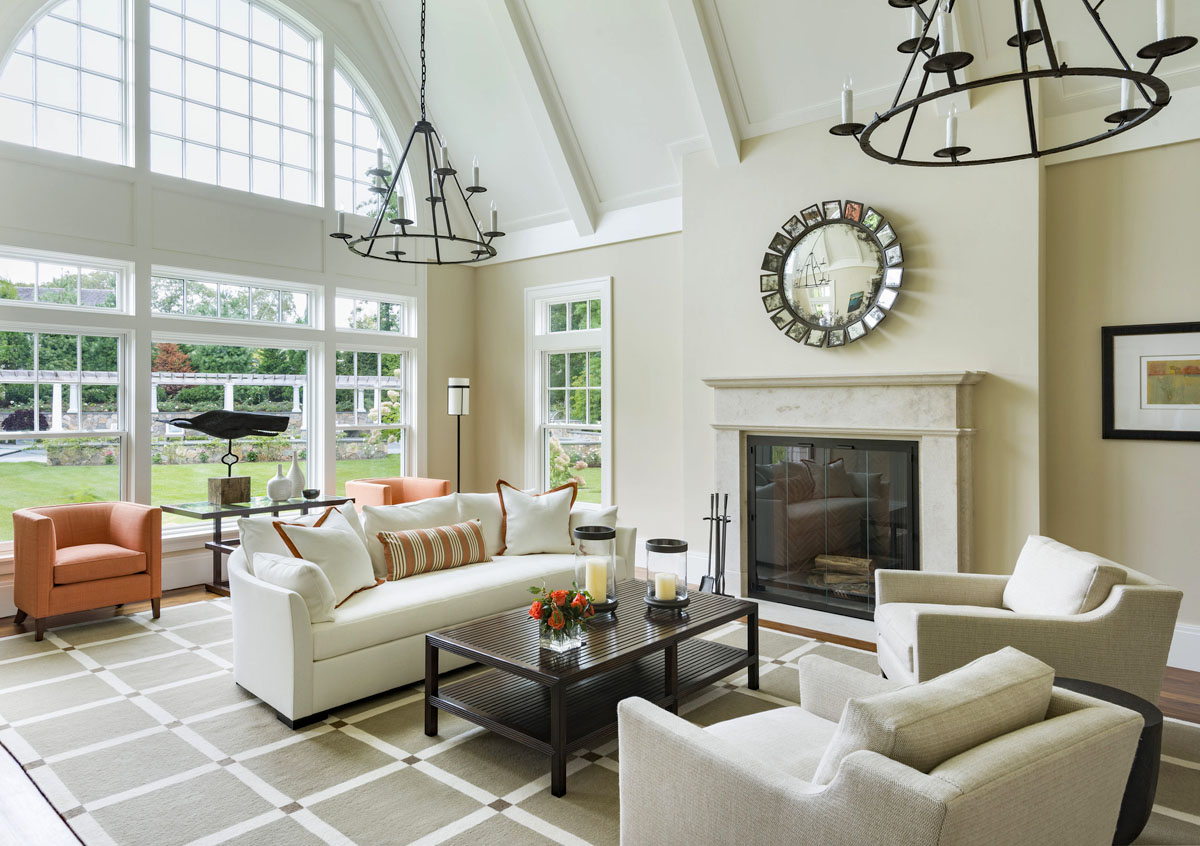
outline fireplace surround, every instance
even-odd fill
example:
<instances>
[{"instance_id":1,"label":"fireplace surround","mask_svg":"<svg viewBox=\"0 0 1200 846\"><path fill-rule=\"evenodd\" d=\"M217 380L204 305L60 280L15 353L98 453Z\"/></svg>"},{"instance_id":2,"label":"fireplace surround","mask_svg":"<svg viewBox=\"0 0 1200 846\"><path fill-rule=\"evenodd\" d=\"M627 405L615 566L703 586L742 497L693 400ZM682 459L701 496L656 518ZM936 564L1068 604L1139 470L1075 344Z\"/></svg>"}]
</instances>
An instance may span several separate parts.
<instances>
[{"instance_id":1,"label":"fireplace surround","mask_svg":"<svg viewBox=\"0 0 1200 846\"><path fill-rule=\"evenodd\" d=\"M916 519L920 523L915 556L924 571L966 572L971 570L973 493L973 390L986 374L975 370L954 372L831 376L708 378L703 382L713 389L714 477L716 490L731 493L727 581L730 591L749 597L749 481L754 477L748 450L751 437L761 436L913 442L920 457L916 481Z\"/></svg>"}]
</instances>

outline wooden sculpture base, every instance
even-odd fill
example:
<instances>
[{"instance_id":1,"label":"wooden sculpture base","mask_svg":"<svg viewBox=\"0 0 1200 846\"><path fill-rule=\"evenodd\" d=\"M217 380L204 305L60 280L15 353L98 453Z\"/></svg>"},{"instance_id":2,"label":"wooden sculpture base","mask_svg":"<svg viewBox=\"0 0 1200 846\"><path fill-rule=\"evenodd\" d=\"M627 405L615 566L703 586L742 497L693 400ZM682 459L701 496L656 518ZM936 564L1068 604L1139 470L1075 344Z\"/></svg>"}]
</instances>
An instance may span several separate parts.
<instances>
[{"instance_id":1,"label":"wooden sculpture base","mask_svg":"<svg viewBox=\"0 0 1200 846\"><path fill-rule=\"evenodd\" d=\"M231 477L209 477L208 482L208 502L222 505L248 502L251 496L250 491L250 476L233 476Z\"/></svg>"}]
</instances>

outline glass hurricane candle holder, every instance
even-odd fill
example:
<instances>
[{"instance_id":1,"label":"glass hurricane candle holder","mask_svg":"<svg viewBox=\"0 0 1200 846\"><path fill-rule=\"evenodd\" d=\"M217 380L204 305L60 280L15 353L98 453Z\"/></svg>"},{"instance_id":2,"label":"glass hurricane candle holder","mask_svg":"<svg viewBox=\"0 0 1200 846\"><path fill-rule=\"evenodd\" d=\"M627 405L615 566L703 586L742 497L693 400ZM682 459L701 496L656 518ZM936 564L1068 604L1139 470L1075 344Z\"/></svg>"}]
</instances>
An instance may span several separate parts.
<instances>
[{"instance_id":1,"label":"glass hurricane candle holder","mask_svg":"<svg viewBox=\"0 0 1200 846\"><path fill-rule=\"evenodd\" d=\"M586 591L590 596L594 610L599 614L612 612L617 608L616 578L616 558L615 529L607 526L581 526L573 530L576 545L575 562L575 578L578 589Z\"/></svg>"},{"instance_id":2,"label":"glass hurricane candle holder","mask_svg":"<svg viewBox=\"0 0 1200 846\"><path fill-rule=\"evenodd\" d=\"M645 603L652 608L683 609L689 602L687 579L687 541L665 538L657 538L646 541L646 553L647 585Z\"/></svg>"}]
</instances>

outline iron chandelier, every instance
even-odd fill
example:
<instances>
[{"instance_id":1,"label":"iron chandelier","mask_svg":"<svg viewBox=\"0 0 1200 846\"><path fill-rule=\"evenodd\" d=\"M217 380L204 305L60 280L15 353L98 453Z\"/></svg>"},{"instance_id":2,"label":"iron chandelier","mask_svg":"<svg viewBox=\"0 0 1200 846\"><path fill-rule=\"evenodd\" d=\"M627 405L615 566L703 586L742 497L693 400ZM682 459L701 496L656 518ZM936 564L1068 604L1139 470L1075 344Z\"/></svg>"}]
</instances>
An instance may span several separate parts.
<instances>
[{"instance_id":1,"label":"iron chandelier","mask_svg":"<svg viewBox=\"0 0 1200 846\"><path fill-rule=\"evenodd\" d=\"M478 161L473 162L471 184L464 189L450 160L447 145L428 119L426 109L426 1L422 0L420 24L420 118L415 124L393 172L384 167L382 147L378 150L376 167L366 171L375 183L368 189L380 197L380 207L369 233L357 237L346 232L344 211L338 211L338 230L329 236L344 241L351 251L362 257L401 263L434 265L463 264L483 261L498 255L492 240L506 234L499 230L496 203L491 204L487 231L471 210L471 199L488 190L480 184ZM397 191L405 165L418 135L424 150L424 167L431 194L423 201L428 204L432 232L415 231L413 220L406 215L405 197ZM450 210L451 202L459 199L473 228L466 234L455 233ZM410 255L416 244L432 241L432 253L423 258ZM385 221L393 226L390 232L384 228Z\"/></svg>"},{"instance_id":2,"label":"iron chandelier","mask_svg":"<svg viewBox=\"0 0 1200 846\"><path fill-rule=\"evenodd\" d=\"M1196 37L1174 35L1174 0L1157 0L1158 30L1157 39L1139 50L1136 57L1151 62L1145 71L1134 70L1103 22L1099 11L1105 0L1080 0L1116 59L1111 67L1070 67L1058 59L1042 0L1012 0L1016 32L1006 42L1017 50L1021 70L971 81L959 81L955 75L974 62L974 55L955 46L951 17L956 0L936 0L933 13L922 8L928 0L887 0L892 7L912 10L912 36L899 44L896 50L911 56L891 106L866 124L853 122L853 91L848 77L842 96L842 122L829 130L836 136L854 136L865 154L891 164L928 167L996 164L1044 156L1096 143L1132 129L1151 119L1170 102L1170 87L1155 73L1163 59L1189 50L1198 43ZM932 152L932 158L906 157L912 129L921 106L962 92L1009 83L1020 83L1023 87L1029 147L1010 154L977 159L968 158L972 149L957 142L957 117L952 106L947 122L945 146ZM1061 78L1071 76L1110 78L1122 82L1121 108L1104 118L1111 127L1095 135L1046 148L1042 144L1033 107L1032 81L1044 78ZM876 148L871 137L892 119L907 121L895 154ZM1030 68L1030 47L1044 43L1048 67ZM901 102L920 57L924 59L916 96ZM946 86L929 91L931 81L945 74ZM1133 94L1136 89L1142 103L1135 105ZM936 38L931 32L937 19Z\"/></svg>"}]
</instances>

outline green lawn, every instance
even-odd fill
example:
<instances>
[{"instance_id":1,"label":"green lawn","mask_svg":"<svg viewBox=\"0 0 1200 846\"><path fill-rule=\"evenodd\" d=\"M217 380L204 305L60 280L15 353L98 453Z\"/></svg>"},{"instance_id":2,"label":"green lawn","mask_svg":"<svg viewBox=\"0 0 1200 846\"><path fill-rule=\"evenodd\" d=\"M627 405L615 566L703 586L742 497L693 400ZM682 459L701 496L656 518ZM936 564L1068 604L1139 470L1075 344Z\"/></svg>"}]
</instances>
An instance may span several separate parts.
<instances>
[{"instance_id":1,"label":"green lawn","mask_svg":"<svg viewBox=\"0 0 1200 846\"><path fill-rule=\"evenodd\" d=\"M12 540L12 511L20 507L117 499L119 494L118 466L53 466L38 462L0 463L0 541ZM218 463L181 465L155 465L152 470L152 498L155 503L203 502L207 496L207 478L221 474L223 467ZM379 459L343 460L336 464L337 492L343 493L346 479L400 475L403 463L400 455ZM251 476L251 490L254 495L265 495L266 481L275 475L277 462L239 462L235 473ZM163 524L200 524L188 518L163 514Z\"/></svg>"},{"instance_id":2,"label":"green lawn","mask_svg":"<svg viewBox=\"0 0 1200 846\"><path fill-rule=\"evenodd\" d=\"M118 466L53 466L38 462L0 463L0 541L12 540L12 511L20 507L117 499L119 494ZM207 477L221 475L221 464L155 465L152 470L152 498L155 503L203 502L207 495ZM337 493L344 493L345 482L352 479L401 475L403 457L396 455L380 459L342 460L336 464ZM275 475L276 462L239 462L236 473L251 476L251 490L254 495L265 495L266 481ZM577 472L586 482L579 490L577 502L599 503L601 499L601 468L588 468ZM166 525L198 524L189 518L164 514L163 521Z\"/></svg>"}]
</instances>

